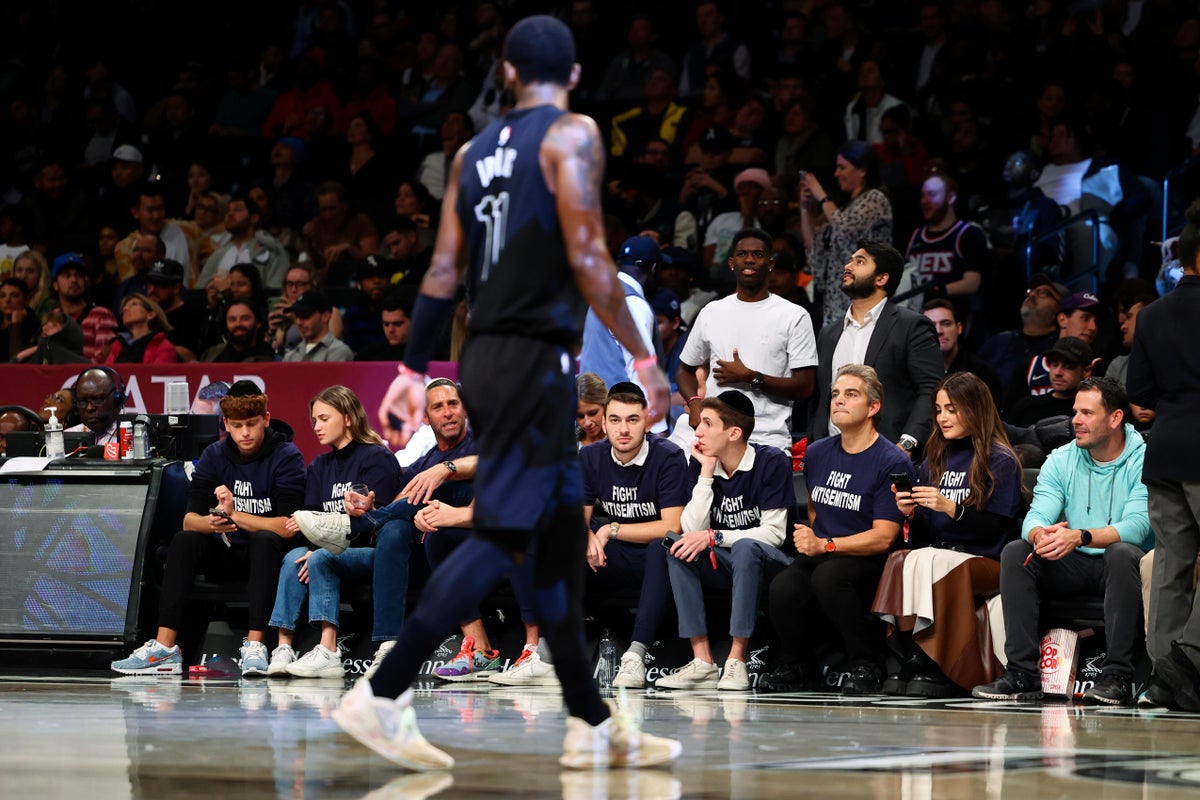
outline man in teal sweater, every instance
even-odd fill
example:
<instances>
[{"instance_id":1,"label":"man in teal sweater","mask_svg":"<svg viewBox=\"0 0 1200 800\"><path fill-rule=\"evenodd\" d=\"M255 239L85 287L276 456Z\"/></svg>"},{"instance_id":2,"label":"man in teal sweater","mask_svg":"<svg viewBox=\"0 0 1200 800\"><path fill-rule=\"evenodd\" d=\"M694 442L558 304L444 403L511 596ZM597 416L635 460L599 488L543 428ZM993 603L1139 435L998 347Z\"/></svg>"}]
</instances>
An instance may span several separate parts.
<instances>
[{"instance_id":1,"label":"man in teal sweater","mask_svg":"<svg viewBox=\"0 0 1200 800\"><path fill-rule=\"evenodd\" d=\"M1154 544L1147 508L1147 490L1141 480L1145 443L1126 419L1130 419L1128 397L1119 383L1111 378L1087 378L1081 383L1075 400L1073 422L1075 441L1054 450L1040 471L1031 507L1022 527L1022 539L1006 546L1001 555L1001 593L1005 618L1007 671L999 680L973 689L974 697L1003 700L1040 699L1038 606L1041 598L1068 595L1095 595L1103 598L1107 650L1101 674L1083 696L1085 700L1110 705L1127 704L1131 694L1133 652L1142 621L1139 561Z\"/></svg>"}]
</instances>

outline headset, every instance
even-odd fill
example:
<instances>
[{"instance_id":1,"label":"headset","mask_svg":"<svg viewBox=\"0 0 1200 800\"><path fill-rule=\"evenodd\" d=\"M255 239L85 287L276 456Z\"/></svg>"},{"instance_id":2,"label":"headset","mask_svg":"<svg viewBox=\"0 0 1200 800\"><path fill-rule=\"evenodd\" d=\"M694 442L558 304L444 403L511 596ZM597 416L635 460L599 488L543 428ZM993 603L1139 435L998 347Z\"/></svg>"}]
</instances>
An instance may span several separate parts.
<instances>
[{"instance_id":1,"label":"headset","mask_svg":"<svg viewBox=\"0 0 1200 800\"><path fill-rule=\"evenodd\" d=\"M0 407L0 415L10 412L16 412L22 415L30 424L29 430L38 431L42 431L44 423L40 415L28 407L21 405L5 405Z\"/></svg>"},{"instance_id":2,"label":"headset","mask_svg":"<svg viewBox=\"0 0 1200 800\"><path fill-rule=\"evenodd\" d=\"M94 365L82 371L71 388L72 396L78 406L76 387L79 378L90 371L99 371L107 375L113 385L112 397L115 409L118 413L124 409L127 393L126 384L121 375L114 368L104 365Z\"/></svg>"}]
</instances>

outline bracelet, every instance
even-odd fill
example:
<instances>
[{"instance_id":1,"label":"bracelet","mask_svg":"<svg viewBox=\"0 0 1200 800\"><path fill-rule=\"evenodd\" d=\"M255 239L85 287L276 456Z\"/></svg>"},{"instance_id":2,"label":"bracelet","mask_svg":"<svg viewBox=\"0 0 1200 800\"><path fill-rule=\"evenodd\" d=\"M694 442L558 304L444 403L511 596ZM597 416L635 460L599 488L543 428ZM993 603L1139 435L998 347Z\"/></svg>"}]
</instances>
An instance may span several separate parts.
<instances>
[{"instance_id":1,"label":"bracelet","mask_svg":"<svg viewBox=\"0 0 1200 800\"><path fill-rule=\"evenodd\" d=\"M716 571L718 567L717 559L715 553L715 534L714 529L710 528L708 529L709 541L709 553L711 565L713 570Z\"/></svg>"},{"instance_id":2,"label":"bracelet","mask_svg":"<svg viewBox=\"0 0 1200 800\"><path fill-rule=\"evenodd\" d=\"M699 395L694 395L690 397L685 401L685 406L689 406L694 401L704 399Z\"/></svg>"},{"instance_id":3,"label":"bracelet","mask_svg":"<svg viewBox=\"0 0 1200 800\"><path fill-rule=\"evenodd\" d=\"M963 518L965 514L966 507L957 503L955 505L955 513L953 516L953 522L960 522Z\"/></svg>"},{"instance_id":4,"label":"bracelet","mask_svg":"<svg viewBox=\"0 0 1200 800\"><path fill-rule=\"evenodd\" d=\"M656 367L658 363L656 355L650 355L648 356L633 362L633 366L635 371L639 372L643 369L649 367Z\"/></svg>"},{"instance_id":5,"label":"bracelet","mask_svg":"<svg viewBox=\"0 0 1200 800\"><path fill-rule=\"evenodd\" d=\"M818 205L823 205L828 202L831 202L830 198L826 195L818 200Z\"/></svg>"}]
</instances>

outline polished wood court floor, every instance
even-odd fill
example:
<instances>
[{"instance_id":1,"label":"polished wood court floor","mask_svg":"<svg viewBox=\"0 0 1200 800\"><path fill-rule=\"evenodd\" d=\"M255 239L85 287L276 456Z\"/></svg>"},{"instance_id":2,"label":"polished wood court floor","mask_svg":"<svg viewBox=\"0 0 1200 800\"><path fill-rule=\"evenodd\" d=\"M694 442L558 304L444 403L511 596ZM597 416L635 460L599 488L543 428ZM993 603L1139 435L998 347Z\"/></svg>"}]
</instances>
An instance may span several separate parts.
<instances>
[{"instance_id":1,"label":"polished wood court floor","mask_svg":"<svg viewBox=\"0 0 1200 800\"><path fill-rule=\"evenodd\" d=\"M0 798L176 799L237 800L244 798L588 798L873 798L877 800L1089 798L1196 798L1200 789L1200 715L1059 705L1024 705L973 701L917 701L882 697L850 700L837 695L628 692L621 700L649 731L683 740L683 756L671 769L583 773L561 770L557 763L565 727L563 706L556 689L503 689L469 685L423 686L416 702L425 737L455 755L457 765L449 774L407 774L339 732L329 715L346 687L338 680L206 680L98 676L70 677L0 676Z\"/></svg>"}]
</instances>

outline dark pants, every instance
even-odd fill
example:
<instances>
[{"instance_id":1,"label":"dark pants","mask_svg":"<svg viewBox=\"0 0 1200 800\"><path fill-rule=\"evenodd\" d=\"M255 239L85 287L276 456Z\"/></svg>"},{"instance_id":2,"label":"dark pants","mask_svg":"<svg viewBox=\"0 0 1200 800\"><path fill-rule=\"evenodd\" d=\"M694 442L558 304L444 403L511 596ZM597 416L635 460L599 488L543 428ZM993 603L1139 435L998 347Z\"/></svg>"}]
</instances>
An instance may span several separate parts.
<instances>
[{"instance_id":1,"label":"dark pants","mask_svg":"<svg viewBox=\"0 0 1200 800\"><path fill-rule=\"evenodd\" d=\"M181 626L185 608L196 574L201 573L226 579L248 578L248 629L255 631L266 631L275 599L280 568L284 554L305 541L303 537L285 539L272 532L262 531L250 533L248 542L236 542L227 548L219 536L179 530L171 539L165 566L159 611L159 626L178 631Z\"/></svg>"},{"instance_id":2,"label":"dark pants","mask_svg":"<svg viewBox=\"0 0 1200 800\"><path fill-rule=\"evenodd\" d=\"M1133 676L1132 662L1134 647L1142 622L1139 562L1144 553L1137 545L1121 542L1107 546L1102 555L1089 555L1075 551L1058 560L1049 560L1035 557L1026 568L1024 561L1033 551L1033 546L1023 539L1008 543L1002 552L1000 581L1006 636L1005 651L1009 668L1037 676L1040 647L1039 610L1042 597L1087 595L1103 597L1107 651L1102 670L1105 674L1127 679Z\"/></svg>"},{"instance_id":3,"label":"dark pants","mask_svg":"<svg viewBox=\"0 0 1200 800\"><path fill-rule=\"evenodd\" d=\"M779 635L784 658L790 661L814 662L818 645L824 644L831 636L838 637L851 666L867 664L882 665L885 649L885 625L870 610L886 560L884 554L879 556L799 556L771 582L769 592L770 617Z\"/></svg>"},{"instance_id":4,"label":"dark pants","mask_svg":"<svg viewBox=\"0 0 1200 800\"><path fill-rule=\"evenodd\" d=\"M536 624L536 604L533 591L532 578L532 553L527 553L521 564L517 565L510 574L509 578L520 609L522 622L528 624ZM471 530L462 528L444 528L425 535L424 546L430 568L435 570L452 553L471 536ZM460 621L460 625L474 621L482 616L477 607L473 614Z\"/></svg>"},{"instance_id":5,"label":"dark pants","mask_svg":"<svg viewBox=\"0 0 1200 800\"><path fill-rule=\"evenodd\" d=\"M667 551L658 540L644 545L611 539L605 547L606 564L595 572L587 571L587 591L601 594L617 589L639 587L640 593L631 640L648 646L654 642L659 625L671 602L671 591L667 570Z\"/></svg>"},{"instance_id":6,"label":"dark pants","mask_svg":"<svg viewBox=\"0 0 1200 800\"><path fill-rule=\"evenodd\" d=\"M1200 669L1200 636L1200 595L1193 590L1197 554L1200 549L1200 482L1156 481L1148 484L1148 507L1151 525L1156 534L1150 600L1150 619L1147 645L1152 658L1166 657L1175 641L1194 646L1180 650Z\"/></svg>"},{"instance_id":7,"label":"dark pants","mask_svg":"<svg viewBox=\"0 0 1200 800\"><path fill-rule=\"evenodd\" d=\"M473 334L460 362L465 402L479 443L479 463L476 473L475 533L435 570L395 646L370 683L375 696L397 697L410 686L425 658L454 625L474 612L490 589L534 547L533 583L538 625L550 648L568 713L595 726L609 716L592 675L591 660L585 646L581 596L587 541L582 510L582 480L573 433L572 413L577 404L570 355L562 346L515 336Z\"/></svg>"}]
</instances>

